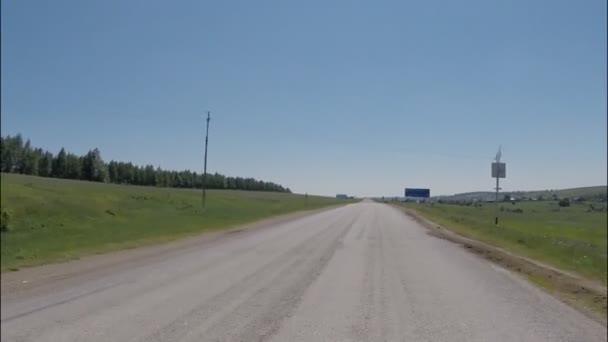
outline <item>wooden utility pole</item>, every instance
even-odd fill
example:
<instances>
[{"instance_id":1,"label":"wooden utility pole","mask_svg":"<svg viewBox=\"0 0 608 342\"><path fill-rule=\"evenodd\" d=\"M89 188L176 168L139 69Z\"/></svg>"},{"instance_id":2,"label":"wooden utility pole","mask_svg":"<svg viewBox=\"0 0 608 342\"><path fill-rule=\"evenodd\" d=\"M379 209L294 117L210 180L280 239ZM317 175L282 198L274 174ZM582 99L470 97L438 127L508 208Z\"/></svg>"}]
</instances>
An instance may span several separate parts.
<instances>
[{"instance_id":1,"label":"wooden utility pole","mask_svg":"<svg viewBox=\"0 0 608 342\"><path fill-rule=\"evenodd\" d=\"M207 112L206 127L205 150L204 153L204 171L202 181L202 208L204 209L206 205L206 188L207 166L207 155L208 143L209 127L210 117L210 113L209 111Z\"/></svg>"}]
</instances>

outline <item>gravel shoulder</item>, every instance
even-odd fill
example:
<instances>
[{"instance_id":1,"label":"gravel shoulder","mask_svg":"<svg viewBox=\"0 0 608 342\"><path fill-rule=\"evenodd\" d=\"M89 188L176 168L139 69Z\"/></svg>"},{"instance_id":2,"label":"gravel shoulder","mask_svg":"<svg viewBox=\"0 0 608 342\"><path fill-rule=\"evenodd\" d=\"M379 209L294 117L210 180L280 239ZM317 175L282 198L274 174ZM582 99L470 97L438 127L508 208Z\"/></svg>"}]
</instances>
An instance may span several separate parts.
<instances>
[{"instance_id":1,"label":"gravel shoulder","mask_svg":"<svg viewBox=\"0 0 608 342\"><path fill-rule=\"evenodd\" d=\"M607 289L604 285L568 271L561 270L541 262L523 256L517 255L498 247L460 235L447 228L429 220L414 210L408 208L398 207L422 225L426 227L432 235L455 243L485 259L524 277L539 286L559 299L577 309L587 316L607 326Z\"/></svg>"},{"instance_id":2,"label":"gravel shoulder","mask_svg":"<svg viewBox=\"0 0 608 342\"><path fill-rule=\"evenodd\" d=\"M205 247L219 239L230 239L235 233L242 233L253 234L257 231L330 210L336 207L327 207L321 209L302 211L276 216L225 230L203 233L197 236L180 239L164 243L148 245L135 248L88 256L66 262L55 263L38 266L23 268L17 271L11 271L3 272L0 281L0 292L2 297L28 292L42 287L41 291L68 286L72 282L77 283L89 279L94 279L115 272L127 270L131 268L155 262L170 257L175 254L186 253L190 250L196 250Z\"/></svg>"}]
</instances>

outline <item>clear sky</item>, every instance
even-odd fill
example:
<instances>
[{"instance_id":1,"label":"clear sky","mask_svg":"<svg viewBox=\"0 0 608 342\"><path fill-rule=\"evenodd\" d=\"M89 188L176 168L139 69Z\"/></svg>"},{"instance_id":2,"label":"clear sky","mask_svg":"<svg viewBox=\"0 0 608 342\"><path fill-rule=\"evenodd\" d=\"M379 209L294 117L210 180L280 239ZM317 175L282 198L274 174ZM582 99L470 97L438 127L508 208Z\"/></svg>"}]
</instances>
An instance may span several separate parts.
<instances>
[{"instance_id":1,"label":"clear sky","mask_svg":"<svg viewBox=\"0 0 608 342\"><path fill-rule=\"evenodd\" d=\"M5 0L1 9L2 135L21 133L33 144L56 152L62 147L79 154L98 146L105 160L113 159L170 168L202 171L204 110L212 110L209 153L209 170L236 176L256 177L289 186L293 191L332 195L342 193L361 196L402 194L404 187L429 187L434 195L493 189L489 166L500 143L508 177L502 184L505 190L549 189L606 184L607 160L606 0L563 1L543 0L490 1L486 0L440 1L64 1Z\"/></svg>"}]
</instances>

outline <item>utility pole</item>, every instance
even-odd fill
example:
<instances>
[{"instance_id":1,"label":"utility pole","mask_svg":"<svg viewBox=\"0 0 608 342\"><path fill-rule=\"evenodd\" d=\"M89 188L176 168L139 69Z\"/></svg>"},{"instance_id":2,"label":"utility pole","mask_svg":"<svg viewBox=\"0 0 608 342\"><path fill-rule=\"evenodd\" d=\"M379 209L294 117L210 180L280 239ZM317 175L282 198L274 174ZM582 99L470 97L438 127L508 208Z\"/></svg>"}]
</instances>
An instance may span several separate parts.
<instances>
[{"instance_id":1,"label":"utility pole","mask_svg":"<svg viewBox=\"0 0 608 342\"><path fill-rule=\"evenodd\" d=\"M204 158L204 171L202 181L202 208L205 209L206 201L206 187L207 165L207 156L208 138L209 132L210 112L208 111L207 110L206 129L205 145Z\"/></svg>"}]
</instances>

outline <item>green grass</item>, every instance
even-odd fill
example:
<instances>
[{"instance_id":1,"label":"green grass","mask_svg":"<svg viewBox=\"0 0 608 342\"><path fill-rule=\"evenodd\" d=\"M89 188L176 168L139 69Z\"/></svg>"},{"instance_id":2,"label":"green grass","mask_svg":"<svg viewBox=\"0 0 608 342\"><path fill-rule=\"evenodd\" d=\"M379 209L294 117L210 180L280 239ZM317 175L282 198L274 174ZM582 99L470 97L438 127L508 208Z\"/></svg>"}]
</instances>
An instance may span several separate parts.
<instances>
[{"instance_id":1,"label":"green grass","mask_svg":"<svg viewBox=\"0 0 608 342\"><path fill-rule=\"evenodd\" d=\"M589 278L599 280L605 285L607 281L607 212L586 212L590 205L606 207L606 203L588 202L560 208L555 201L542 202L500 203L506 211L499 211L499 227L494 225L496 210L496 204L484 204L480 207L459 205L419 203L408 203L407 206L437 223L447 227L463 235L493 244L515 253L535 259L565 270L573 271ZM507 212L517 208L523 209L523 213Z\"/></svg>"},{"instance_id":2,"label":"green grass","mask_svg":"<svg viewBox=\"0 0 608 342\"><path fill-rule=\"evenodd\" d=\"M1 233L1 271L12 270L20 267L70 259L85 255L138 246L144 244L166 241L207 231L223 229L272 216L302 210L313 209L350 202L326 197L297 195L280 193L213 190L207 191L207 207L204 213L201 207L201 190L130 186L45 178L11 174L1 174L1 206L10 212L10 231Z\"/></svg>"}]
</instances>

